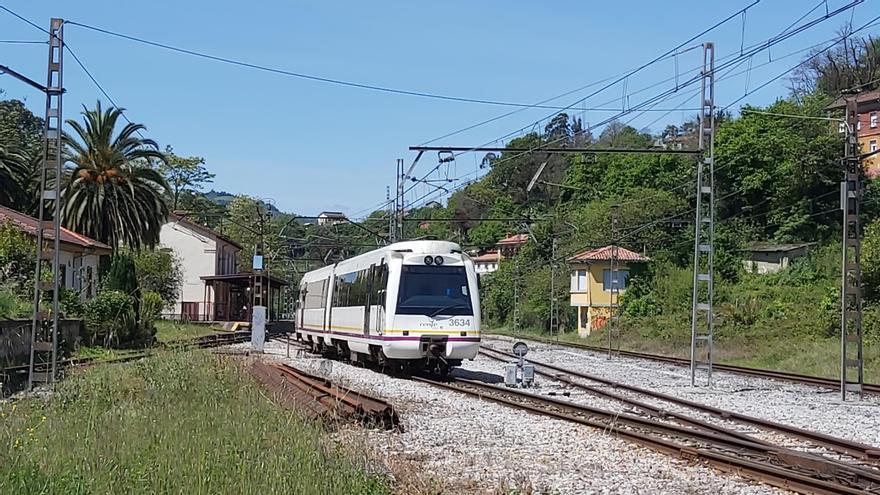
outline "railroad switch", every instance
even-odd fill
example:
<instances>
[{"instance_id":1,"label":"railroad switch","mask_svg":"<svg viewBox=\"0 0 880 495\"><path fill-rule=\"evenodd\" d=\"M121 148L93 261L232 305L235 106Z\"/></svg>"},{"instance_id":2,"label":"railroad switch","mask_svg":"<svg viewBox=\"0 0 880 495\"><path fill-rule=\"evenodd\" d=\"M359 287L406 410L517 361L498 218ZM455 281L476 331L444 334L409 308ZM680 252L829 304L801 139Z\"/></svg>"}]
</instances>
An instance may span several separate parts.
<instances>
[{"instance_id":1,"label":"railroad switch","mask_svg":"<svg viewBox=\"0 0 880 495\"><path fill-rule=\"evenodd\" d=\"M518 362L505 365L505 378L504 382L507 387L520 387L527 388L534 385L535 377L534 365L524 362L524 357L528 352L528 346L522 342L517 342L513 347L513 352L518 358Z\"/></svg>"}]
</instances>

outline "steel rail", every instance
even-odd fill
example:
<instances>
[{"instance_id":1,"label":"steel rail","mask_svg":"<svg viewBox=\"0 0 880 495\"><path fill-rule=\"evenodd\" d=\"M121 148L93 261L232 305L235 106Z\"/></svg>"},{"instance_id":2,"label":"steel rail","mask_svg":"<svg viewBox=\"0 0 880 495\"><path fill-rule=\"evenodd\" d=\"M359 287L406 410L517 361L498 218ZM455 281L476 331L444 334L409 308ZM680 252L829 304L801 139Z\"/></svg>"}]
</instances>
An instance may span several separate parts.
<instances>
[{"instance_id":1,"label":"steel rail","mask_svg":"<svg viewBox=\"0 0 880 495\"><path fill-rule=\"evenodd\" d=\"M627 415L524 392L520 390L500 387L479 382L457 378L448 383L423 377L412 377L417 381L542 415L597 428L655 450L684 458L701 460L723 471L737 474L782 488L808 494L849 494L864 493L879 486L874 479L877 475L857 468L833 463L821 457L776 446L744 441L710 432L661 423L637 416Z\"/></svg>"},{"instance_id":2,"label":"steel rail","mask_svg":"<svg viewBox=\"0 0 880 495\"><path fill-rule=\"evenodd\" d=\"M859 458L876 463L880 458L880 448L866 444L845 439L731 411L639 387L626 384L598 376L569 369L528 358L527 361L537 366L575 377L592 381L616 388L644 395L656 399L691 408L724 419L754 426L771 432L782 433L843 454ZM491 348L483 347L481 352L488 357L492 357L486 350L496 353L509 358L517 358L513 354ZM575 387L593 391L593 387L589 387L570 380L564 380ZM545 372L545 376L559 377Z\"/></svg>"},{"instance_id":3,"label":"steel rail","mask_svg":"<svg viewBox=\"0 0 880 495\"><path fill-rule=\"evenodd\" d=\"M838 379L827 378L782 371L728 364L713 363L713 369L733 373L796 383L801 384L835 389L839 389L840 384ZM559 341L538 336L514 336L503 334L493 334L497 336L520 338L537 342L597 352L607 353L607 349L587 344ZM689 366L691 362L687 359L657 354L632 351L620 350L618 354L628 357L664 362L672 364ZM865 383L862 390L867 393L880 394L880 384L873 384Z\"/></svg>"},{"instance_id":4,"label":"steel rail","mask_svg":"<svg viewBox=\"0 0 880 495\"><path fill-rule=\"evenodd\" d=\"M160 343L156 348L165 349L171 349L191 347L206 348L216 347L250 341L250 331L197 337L190 339L182 339L165 343ZM109 358L89 357L68 358L59 361L59 367L85 366L123 362L145 358L151 355L152 349L140 350L129 351L119 356ZM28 370L28 364L11 366L0 369L0 374L24 371Z\"/></svg>"}]
</instances>

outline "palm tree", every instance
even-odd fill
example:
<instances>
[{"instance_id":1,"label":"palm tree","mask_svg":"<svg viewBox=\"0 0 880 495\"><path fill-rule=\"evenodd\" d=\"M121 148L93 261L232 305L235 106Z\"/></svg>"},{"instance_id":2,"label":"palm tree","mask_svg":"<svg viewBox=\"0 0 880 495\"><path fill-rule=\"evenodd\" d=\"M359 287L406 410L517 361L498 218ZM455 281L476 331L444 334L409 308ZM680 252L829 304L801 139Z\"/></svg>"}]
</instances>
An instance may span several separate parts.
<instances>
[{"instance_id":1,"label":"palm tree","mask_svg":"<svg viewBox=\"0 0 880 495\"><path fill-rule=\"evenodd\" d=\"M116 124L123 111L112 107L102 111L100 100L94 110L83 109L83 124L72 120L67 121L79 139L65 134L63 140L65 147L65 160L73 164L63 195L62 222L66 227L115 247L126 245L132 248L151 247L158 243L160 227L165 223L169 211L165 196L168 186L165 180L152 164L157 161L164 161L164 157L153 140L135 136L147 128L140 124L127 123L114 138Z\"/></svg>"},{"instance_id":2,"label":"palm tree","mask_svg":"<svg viewBox=\"0 0 880 495\"><path fill-rule=\"evenodd\" d=\"M26 168L26 159L21 153L0 144L0 205L20 209L21 205L25 202L25 195L24 180L27 173Z\"/></svg>"}]
</instances>

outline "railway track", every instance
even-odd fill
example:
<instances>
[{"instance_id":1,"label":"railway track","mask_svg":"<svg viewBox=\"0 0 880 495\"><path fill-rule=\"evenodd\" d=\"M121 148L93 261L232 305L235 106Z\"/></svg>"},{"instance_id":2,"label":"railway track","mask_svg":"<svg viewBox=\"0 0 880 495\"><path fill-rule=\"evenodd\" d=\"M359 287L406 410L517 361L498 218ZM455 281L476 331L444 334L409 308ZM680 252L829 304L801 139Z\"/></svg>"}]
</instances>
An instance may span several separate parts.
<instances>
[{"instance_id":1,"label":"railway track","mask_svg":"<svg viewBox=\"0 0 880 495\"><path fill-rule=\"evenodd\" d=\"M250 331L241 332L221 333L203 336L190 339L182 339L165 343L160 343L157 347L161 349L210 348L250 341ZM67 368L126 362L145 358L151 355L152 349L138 350L123 351L117 356L110 358L88 357L69 358L58 361L59 369L62 370ZM0 380L5 386L14 385L23 379L25 380L30 365L22 364L0 369ZM3 380L4 375L7 379Z\"/></svg>"},{"instance_id":2,"label":"railway track","mask_svg":"<svg viewBox=\"0 0 880 495\"><path fill-rule=\"evenodd\" d=\"M833 389L839 389L840 383L838 379L813 376L782 371L719 363L713 363L713 370L717 370L749 376L765 378ZM690 366L690 361L684 358L632 351L621 350L616 352L623 356L650 360L684 366ZM543 337L530 335L521 337L523 339L548 344L585 350L594 352L607 353L608 349L602 347L579 343L560 341ZM880 394L880 384L871 384L865 383L863 389L865 393ZM497 334L499 336L510 337L509 335Z\"/></svg>"},{"instance_id":3,"label":"railway track","mask_svg":"<svg viewBox=\"0 0 880 495\"><path fill-rule=\"evenodd\" d=\"M290 365L275 363L271 364L258 361L252 364L250 372L275 393L276 399L283 404L296 409L305 415L314 419L330 419L334 418L355 419L368 424L381 426L389 430L399 425L399 418L393 407L387 402L333 383L328 379L312 375Z\"/></svg>"},{"instance_id":4,"label":"railway track","mask_svg":"<svg viewBox=\"0 0 880 495\"><path fill-rule=\"evenodd\" d=\"M873 446L836 437L723 409L643 388L626 384L598 376L569 369L532 359L526 360L537 367L536 372L546 377L563 382L591 394L622 402L653 416L669 418L681 423L754 442L761 442L747 435L720 427L707 422L648 403L576 381L575 379L586 380L607 387L694 410L724 420L751 426L767 432L780 434L857 459L862 462L873 464L880 464L880 448ZM479 354L492 359L506 362L517 357L514 354L483 346Z\"/></svg>"},{"instance_id":5,"label":"railway track","mask_svg":"<svg viewBox=\"0 0 880 495\"><path fill-rule=\"evenodd\" d=\"M685 459L703 462L719 470L797 492L809 494L833 494L880 493L880 471L873 466L880 454L874 447L731 412L678 398L594 377L528 360L536 366L536 372L606 398L621 401L643 413L639 415L606 410L560 399L456 377L449 380L428 376L412 376L413 380L533 413L597 428L656 451ZM793 437L824 449L828 449L852 458L852 462L845 462L815 453L796 450L754 437L742 432L695 418L607 390L576 382L575 378L583 380L594 378L605 388L617 388L635 394L643 393L656 400L663 400L729 421L749 424L757 428ZM483 356L506 361L516 356L493 349L481 352ZM299 342L287 339L278 339L307 350L312 350Z\"/></svg>"},{"instance_id":6,"label":"railway track","mask_svg":"<svg viewBox=\"0 0 880 495\"><path fill-rule=\"evenodd\" d=\"M428 377L413 377L414 380L536 414L598 428L653 450L682 458L706 463L720 470L737 474L782 488L808 494L847 494L880 493L880 474L873 470L770 444L732 437L719 432L670 424L653 418L624 414L513 389L460 378L444 381Z\"/></svg>"}]
</instances>

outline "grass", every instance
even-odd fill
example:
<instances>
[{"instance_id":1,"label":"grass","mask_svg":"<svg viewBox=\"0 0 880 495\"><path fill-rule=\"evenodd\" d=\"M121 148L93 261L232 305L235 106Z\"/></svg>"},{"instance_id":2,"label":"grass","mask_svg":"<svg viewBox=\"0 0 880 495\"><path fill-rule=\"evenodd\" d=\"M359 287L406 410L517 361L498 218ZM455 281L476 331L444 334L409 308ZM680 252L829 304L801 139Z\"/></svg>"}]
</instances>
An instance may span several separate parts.
<instances>
[{"instance_id":1,"label":"grass","mask_svg":"<svg viewBox=\"0 0 880 495\"><path fill-rule=\"evenodd\" d=\"M244 368L244 362L197 351L160 351L156 356L131 363L101 366L82 371L60 382L51 399L32 397L0 405L0 493L32 494L139 493L206 493L377 494L390 493L385 479L369 474L342 453L341 448L329 442L320 428L270 402Z\"/></svg>"},{"instance_id":2,"label":"grass","mask_svg":"<svg viewBox=\"0 0 880 495\"><path fill-rule=\"evenodd\" d=\"M726 335L722 333L715 338L716 362L771 369L817 376L835 378L839 377L840 341L836 338L817 338L804 335L780 335L775 332L767 332L763 335ZM632 322L627 329L625 319L621 319L622 328L620 344L622 350L626 350L688 358L690 347L690 326L668 322L670 328L677 328L658 335L653 331L649 332L641 328L633 328ZM865 382L880 383L880 346L869 341L864 346L865 370ZM587 338L580 338L576 332L560 333L559 341L602 346L607 346L607 333L598 330ZM532 329L520 330L516 336L506 328L492 329L492 333L526 338L530 336L549 337L546 332Z\"/></svg>"},{"instance_id":3,"label":"grass","mask_svg":"<svg viewBox=\"0 0 880 495\"><path fill-rule=\"evenodd\" d=\"M155 324L157 329L156 338L159 342L167 343L171 341L195 338L216 333L218 332L209 326L182 322L163 320L158 320Z\"/></svg>"}]
</instances>

